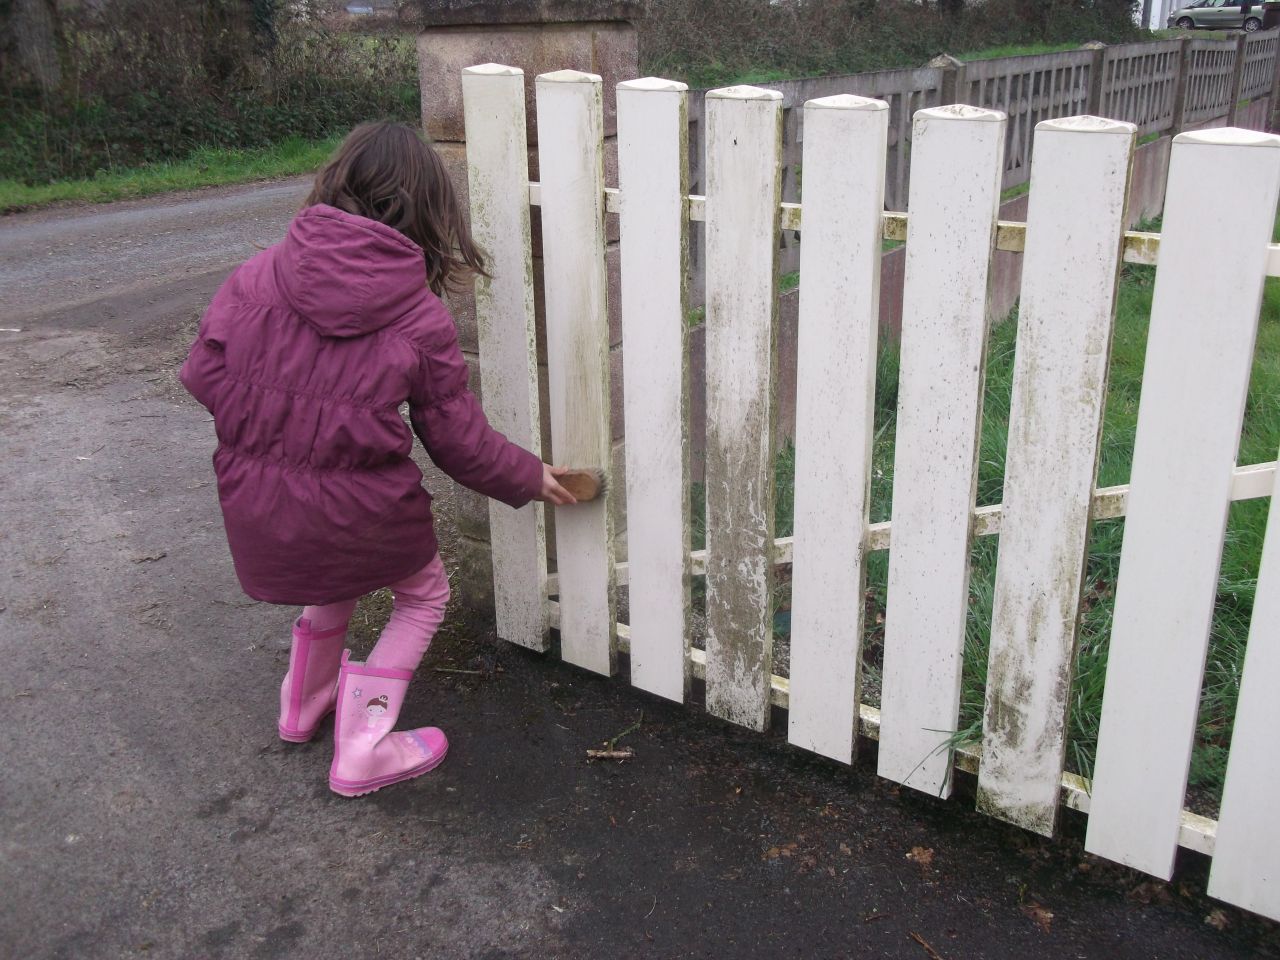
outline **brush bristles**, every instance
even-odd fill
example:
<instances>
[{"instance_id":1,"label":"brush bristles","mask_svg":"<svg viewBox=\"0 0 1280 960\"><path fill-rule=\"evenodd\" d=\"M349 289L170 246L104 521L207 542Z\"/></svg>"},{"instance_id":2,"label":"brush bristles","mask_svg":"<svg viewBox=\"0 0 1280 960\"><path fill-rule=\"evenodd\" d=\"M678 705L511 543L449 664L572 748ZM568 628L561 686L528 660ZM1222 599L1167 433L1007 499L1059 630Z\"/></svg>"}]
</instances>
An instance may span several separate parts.
<instances>
[{"instance_id":1,"label":"brush bristles","mask_svg":"<svg viewBox=\"0 0 1280 960\"><path fill-rule=\"evenodd\" d=\"M603 495L607 488L607 479L603 470L595 468L573 469L557 478L561 486L567 491L579 502L589 502Z\"/></svg>"}]
</instances>

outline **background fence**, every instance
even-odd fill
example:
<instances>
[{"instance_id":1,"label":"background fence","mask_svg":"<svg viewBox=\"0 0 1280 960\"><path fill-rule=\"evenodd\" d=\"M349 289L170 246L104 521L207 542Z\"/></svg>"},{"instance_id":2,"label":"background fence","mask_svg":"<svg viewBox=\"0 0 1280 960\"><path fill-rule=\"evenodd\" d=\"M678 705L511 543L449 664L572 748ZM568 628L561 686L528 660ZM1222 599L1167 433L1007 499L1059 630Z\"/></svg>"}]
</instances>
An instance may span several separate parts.
<instances>
[{"instance_id":1,"label":"background fence","mask_svg":"<svg viewBox=\"0 0 1280 960\"><path fill-rule=\"evenodd\" d=\"M809 100L845 92L880 99L889 104L885 199L887 209L904 209L910 177L911 118L916 110L945 103L963 103L1003 111L1008 117L1002 190L1027 183L1037 122L1086 113L1136 124L1140 137L1168 134L1203 126L1235 124L1243 107L1270 99L1277 80L1277 30L1215 38L1189 38L1109 46L1098 44L1077 51L963 62L944 56L921 68L775 82L759 85L782 93L783 129L783 197L788 201L799 200L803 123L801 105ZM704 91L696 91L690 102L690 191L704 193ZM703 279L702 238L698 230L693 231L690 264L695 303L700 302ZM794 235L783 232L781 270L788 272L797 269L799 254Z\"/></svg>"},{"instance_id":2,"label":"background fence","mask_svg":"<svg viewBox=\"0 0 1280 960\"><path fill-rule=\"evenodd\" d=\"M688 94L681 83L638 80L618 87L618 189L605 189L601 80L569 70L537 78L540 184L528 184L523 75L493 64L464 73L473 228L494 259L476 297L488 412L520 444L540 448L528 205L541 205L552 450L560 462L603 464L612 438L604 270L608 212L620 215L628 475L604 500L556 512L557 573L547 574L543 507L493 508L498 633L540 651L557 626L564 660L607 675L627 649L634 685L682 701L692 677L705 680L708 712L762 730L774 705L788 707L791 743L851 763L859 732L880 738L878 773L915 789L949 795L955 764L976 771L982 811L1050 835L1062 804L1089 813L1087 850L1168 879L1179 844L1213 855L1211 894L1280 919L1280 825L1271 808L1280 778L1272 741L1280 719L1280 512L1271 512L1219 821L1182 809L1227 509L1233 500L1275 496L1276 463L1235 466L1264 278L1280 274L1280 248L1269 245L1280 184L1280 138L1237 129L1186 134L1173 144L1164 236L1125 235L1126 189L1137 125L1084 117L1039 122L1036 185L1025 225L996 222L1013 122L1001 112L960 104L915 113L909 216L885 213L885 170L902 122L891 103L842 93L803 106L804 207L783 203L783 93L744 86L705 96L706 195L688 195ZM1065 726L1091 521L1127 517L1093 783L1064 769ZM1131 480L1124 488L1094 489L1120 259L1158 265ZM993 249L1026 251L1003 504L973 507L986 335L985 297ZM776 287L780 230L803 228L794 537L775 540L773 522ZM868 523L881 240L906 236L907 253L892 520ZM697 221L707 233L707 549L690 551L685 241ZM957 720L972 538L1000 534L981 747L948 748ZM860 674L865 562L874 550L890 551L881 704L863 703ZM1019 66L1000 83L985 74L972 82L1015 92L1022 125L1055 103L1076 102L1081 63L1062 84ZM793 566L790 676L772 671L774 569ZM705 650L690 644L690 580L704 577L707 615ZM616 557L608 498L626 496L632 521L627 558ZM1223 193L1202 188L1225 168L1251 190ZM1203 249L1231 249L1207 281L1200 268ZM630 623L616 623L618 587L628 587Z\"/></svg>"}]
</instances>

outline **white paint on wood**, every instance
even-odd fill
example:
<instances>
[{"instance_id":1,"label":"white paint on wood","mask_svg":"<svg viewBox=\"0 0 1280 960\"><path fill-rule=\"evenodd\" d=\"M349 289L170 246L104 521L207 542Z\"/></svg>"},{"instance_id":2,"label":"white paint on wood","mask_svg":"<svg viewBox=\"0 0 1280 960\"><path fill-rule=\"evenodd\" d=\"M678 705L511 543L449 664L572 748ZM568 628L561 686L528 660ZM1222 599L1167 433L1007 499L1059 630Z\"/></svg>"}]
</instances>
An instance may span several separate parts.
<instances>
[{"instance_id":1,"label":"white paint on wood","mask_svg":"<svg viewBox=\"0 0 1280 960\"><path fill-rule=\"evenodd\" d=\"M890 551L882 687L882 724L878 771L882 776L934 795L950 795L951 758L944 746L958 720L963 642L968 611L969 560L986 337L986 295L990 260L995 241L1006 126L1003 113L958 105L919 111L915 116L910 191L911 221L906 253L893 502L893 545Z\"/></svg>"},{"instance_id":2,"label":"white paint on wood","mask_svg":"<svg viewBox=\"0 0 1280 960\"><path fill-rule=\"evenodd\" d=\"M636 687L681 702L687 691L690 526L687 406L686 300L687 234L687 86L681 83L651 77L617 85L621 261L621 294L626 422L629 426L626 442L631 680Z\"/></svg>"},{"instance_id":3,"label":"white paint on wood","mask_svg":"<svg viewBox=\"0 0 1280 960\"><path fill-rule=\"evenodd\" d=\"M473 238L488 253L490 277L476 278L475 301L485 412L495 428L526 449L541 451L529 210L522 185L528 180L524 78L519 68L488 64L463 70L462 85L468 145L468 177ZM491 500L489 508L497 633L501 638L537 651L546 651L548 643L545 603L547 568L543 504L534 502L516 511Z\"/></svg>"},{"instance_id":4,"label":"white paint on wood","mask_svg":"<svg viewBox=\"0 0 1280 960\"><path fill-rule=\"evenodd\" d=\"M864 574L862 545L867 525L873 426L883 202L889 109L886 102L842 94L805 103L803 152L804 194L808 209L800 255L799 341L797 362L796 457L788 741L845 763L852 762L856 713L859 704Z\"/></svg>"},{"instance_id":5,"label":"white paint on wood","mask_svg":"<svg viewBox=\"0 0 1280 960\"><path fill-rule=\"evenodd\" d=\"M563 466L609 468L611 449L604 221L602 84L600 77L571 70L540 75L536 82L541 186L550 418L553 459ZM599 673L612 674L616 666L613 567L609 493L590 503L558 508L555 523L561 609L560 629L563 660Z\"/></svg>"},{"instance_id":6,"label":"white paint on wood","mask_svg":"<svg viewBox=\"0 0 1280 960\"><path fill-rule=\"evenodd\" d=\"M706 198L707 538L707 709L714 715L757 730L767 728L772 657L773 503L773 409L781 136L781 93L750 87L734 87L708 92L706 102Z\"/></svg>"},{"instance_id":7,"label":"white paint on wood","mask_svg":"<svg viewBox=\"0 0 1280 960\"><path fill-rule=\"evenodd\" d=\"M1156 279L1104 696L1086 849L1167 880L1172 872L1237 451L1280 178L1280 137L1229 128L1179 134L1172 147L1160 262ZM1226 169L1250 190L1224 193L1204 191L1205 180ZM1204 272L1206 251L1215 251L1212 273Z\"/></svg>"},{"instance_id":8,"label":"white paint on wood","mask_svg":"<svg viewBox=\"0 0 1280 960\"><path fill-rule=\"evenodd\" d=\"M1242 681L1235 717L1217 835L1217 843L1208 886L1209 895L1280 921L1280 818L1276 814L1276 799L1280 794L1280 752L1276 745L1276 734L1280 729L1280 697L1275 696L1280 683L1280 480L1273 490L1266 537L1258 578Z\"/></svg>"},{"instance_id":9,"label":"white paint on wood","mask_svg":"<svg viewBox=\"0 0 1280 960\"><path fill-rule=\"evenodd\" d=\"M1055 830L1066 742L1066 723L1106 385L1115 296L1125 221L1127 186L1136 131L1134 124L1088 117L1043 121L1036 126L1012 393L985 702L983 747L977 797L979 810L1049 837Z\"/></svg>"}]
</instances>

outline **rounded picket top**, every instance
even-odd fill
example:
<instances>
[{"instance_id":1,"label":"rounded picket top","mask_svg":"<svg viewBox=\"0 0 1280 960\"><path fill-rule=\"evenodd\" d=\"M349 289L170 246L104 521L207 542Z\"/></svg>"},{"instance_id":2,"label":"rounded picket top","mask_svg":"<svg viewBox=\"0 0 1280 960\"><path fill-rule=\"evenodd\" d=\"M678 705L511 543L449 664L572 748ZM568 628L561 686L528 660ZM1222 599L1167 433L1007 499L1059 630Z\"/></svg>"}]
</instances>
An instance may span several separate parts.
<instances>
[{"instance_id":1,"label":"rounded picket top","mask_svg":"<svg viewBox=\"0 0 1280 960\"><path fill-rule=\"evenodd\" d=\"M1223 146L1280 147L1280 136L1236 127L1219 127L1180 133L1174 139L1174 144L1184 144Z\"/></svg>"},{"instance_id":2,"label":"rounded picket top","mask_svg":"<svg viewBox=\"0 0 1280 960\"><path fill-rule=\"evenodd\" d=\"M617 83L617 90L622 91L653 92L687 92L690 87L684 82L657 77L644 77Z\"/></svg>"},{"instance_id":3,"label":"rounded picket top","mask_svg":"<svg viewBox=\"0 0 1280 960\"><path fill-rule=\"evenodd\" d=\"M462 70L463 76L524 76L524 71L520 68L491 62L467 67Z\"/></svg>"},{"instance_id":4,"label":"rounded picket top","mask_svg":"<svg viewBox=\"0 0 1280 960\"><path fill-rule=\"evenodd\" d=\"M1136 135L1138 126L1130 122L1116 120L1090 115L1081 115L1040 121L1036 126L1036 131L1054 131L1086 133Z\"/></svg>"},{"instance_id":5,"label":"rounded picket top","mask_svg":"<svg viewBox=\"0 0 1280 960\"><path fill-rule=\"evenodd\" d=\"M782 99L782 95L779 91L743 84L709 90L705 95L708 100L715 99L773 101Z\"/></svg>"},{"instance_id":6,"label":"rounded picket top","mask_svg":"<svg viewBox=\"0 0 1280 960\"><path fill-rule=\"evenodd\" d=\"M602 77L599 75L575 70L565 69L541 74L536 77L536 82L540 84L547 83L579 83L602 84Z\"/></svg>"},{"instance_id":7,"label":"rounded picket top","mask_svg":"<svg viewBox=\"0 0 1280 960\"><path fill-rule=\"evenodd\" d=\"M889 104L882 100L849 94L839 94L825 97L807 100L804 104L805 109L824 110L839 110L875 112L889 110Z\"/></svg>"},{"instance_id":8,"label":"rounded picket top","mask_svg":"<svg viewBox=\"0 0 1280 960\"><path fill-rule=\"evenodd\" d=\"M941 106L921 109L915 113L914 117L916 122L932 120L978 122L1000 122L1006 120L1007 116L1005 112L963 104L952 104Z\"/></svg>"}]
</instances>

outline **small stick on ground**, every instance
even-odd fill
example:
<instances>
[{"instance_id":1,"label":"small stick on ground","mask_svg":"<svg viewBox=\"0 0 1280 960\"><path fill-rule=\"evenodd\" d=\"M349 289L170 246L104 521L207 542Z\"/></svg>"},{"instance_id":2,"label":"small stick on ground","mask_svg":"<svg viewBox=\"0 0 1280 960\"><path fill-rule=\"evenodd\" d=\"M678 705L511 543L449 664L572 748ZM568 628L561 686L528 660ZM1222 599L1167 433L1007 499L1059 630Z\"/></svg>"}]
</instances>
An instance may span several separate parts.
<instances>
[{"instance_id":1,"label":"small stick on ground","mask_svg":"<svg viewBox=\"0 0 1280 960\"><path fill-rule=\"evenodd\" d=\"M913 931L908 935L923 948L931 960L944 960L931 945L918 933Z\"/></svg>"},{"instance_id":2,"label":"small stick on ground","mask_svg":"<svg viewBox=\"0 0 1280 960\"><path fill-rule=\"evenodd\" d=\"M436 667L433 672L439 672L453 674L458 674L484 676L486 672L479 670L439 667Z\"/></svg>"},{"instance_id":3,"label":"small stick on ground","mask_svg":"<svg viewBox=\"0 0 1280 960\"><path fill-rule=\"evenodd\" d=\"M643 712L641 711L636 721L613 737L603 743L604 750L587 749L587 760L608 759L624 761L634 758L634 751L630 748L617 749L617 743L624 737L640 729L643 719Z\"/></svg>"},{"instance_id":4,"label":"small stick on ground","mask_svg":"<svg viewBox=\"0 0 1280 960\"><path fill-rule=\"evenodd\" d=\"M634 751L630 748L624 748L620 750L609 749L601 750L588 749L586 753L588 760L612 760L625 761L634 758Z\"/></svg>"}]
</instances>

